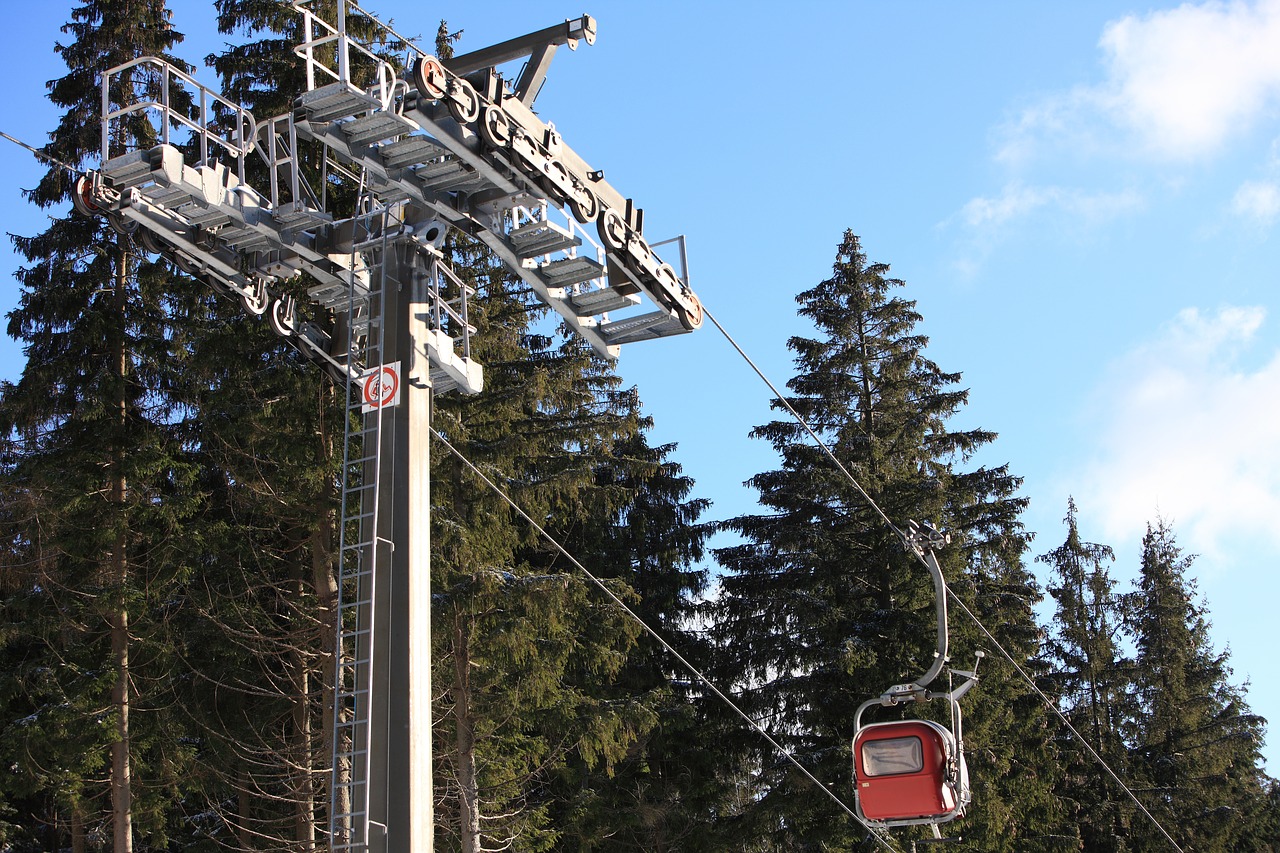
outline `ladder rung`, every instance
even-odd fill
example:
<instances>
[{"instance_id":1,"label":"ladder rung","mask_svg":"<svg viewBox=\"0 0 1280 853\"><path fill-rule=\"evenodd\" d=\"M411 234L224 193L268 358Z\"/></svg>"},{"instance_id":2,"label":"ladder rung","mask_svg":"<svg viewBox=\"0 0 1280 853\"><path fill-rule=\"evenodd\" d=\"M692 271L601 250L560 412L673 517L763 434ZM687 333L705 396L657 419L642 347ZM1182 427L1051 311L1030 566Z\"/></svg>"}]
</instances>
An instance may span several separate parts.
<instances>
[{"instance_id":1,"label":"ladder rung","mask_svg":"<svg viewBox=\"0 0 1280 853\"><path fill-rule=\"evenodd\" d=\"M336 691L335 696L341 699L350 699L357 698L370 694L371 690L368 688L361 688L359 689ZM357 724L356 720L341 724L348 726L353 726Z\"/></svg>"},{"instance_id":2,"label":"ladder rung","mask_svg":"<svg viewBox=\"0 0 1280 853\"><path fill-rule=\"evenodd\" d=\"M352 758L369 754L369 748L364 748L362 749L356 749L348 751L340 751L335 753L336 758ZM357 783L349 783L353 785Z\"/></svg>"}]
</instances>

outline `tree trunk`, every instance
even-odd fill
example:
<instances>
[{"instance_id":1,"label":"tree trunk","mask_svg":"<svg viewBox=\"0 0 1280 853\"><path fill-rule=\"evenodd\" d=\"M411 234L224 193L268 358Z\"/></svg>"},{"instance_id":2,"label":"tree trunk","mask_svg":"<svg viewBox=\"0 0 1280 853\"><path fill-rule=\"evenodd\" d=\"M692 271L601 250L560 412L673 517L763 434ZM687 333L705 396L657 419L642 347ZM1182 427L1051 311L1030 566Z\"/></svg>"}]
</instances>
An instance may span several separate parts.
<instances>
[{"instance_id":1,"label":"tree trunk","mask_svg":"<svg viewBox=\"0 0 1280 853\"><path fill-rule=\"evenodd\" d=\"M113 656L117 674L112 693L112 703L116 713L116 738L111 747L112 767L112 780L111 784L115 853L132 853L131 814L131 784L129 711L130 707L128 621L127 611L122 607L110 615ZM117 558L116 562L123 573L125 560ZM123 574L119 578L123 587Z\"/></svg>"},{"instance_id":2,"label":"tree trunk","mask_svg":"<svg viewBox=\"0 0 1280 853\"><path fill-rule=\"evenodd\" d=\"M238 785L237 812L237 839L240 851L253 851L253 834L250 829L252 817L252 807L253 797L249 790L250 781L247 774L242 770L239 775Z\"/></svg>"},{"instance_id":3,"label":"tree trunk","mask_svg":"<svg viewBox=\"0 0 1280 853\"><path fill-rule=\"evenodd\" d=\"M482 850L475 749L475 722L470 709L469 662L468 633L463 615L455 616L453 643L455 677L453 689L455 724L457 781L459 788L459 830L462 853L478 853Z\"/></svg>"},{"instance_id":4,"label":"tree trunk","mask_svg":"<svg viewBox=\"0 0 1280 853\"><path fill-rule=\"evenodd\" d=\"M80 804L76 803L71 806L71 845L72 853L86 853L86 838L83 809ZM59 849L55 847L51 849Z\"/></svg>"},{"instance_id":5,"label":"tree trunk","mask_svg":"<svg viewBox=\"0 0 1280 853\"><path fill-rule=\"evenodd\" d=\"M295 839L302 851L313 851L315 846L315 802L313 733L310 697L311 674L308 667L307 654L299 647L295 647L291 653L294 673L294 692L293 717L296 754L293 770L295 777ZM302 566L295 564L294 596L300 602L305 592Z\"/></svg>"},{"instance_id":6,"label":"tree trunk","mask_svg":"<svg viewBox=\"0 0 1280 853\"><path fill-rule=\"evenodd\" d=\"M124 524L120 522L111 558L110 583L119 596L119 602L108 616L116 681L112 691L112 705L116 715L116 736L111 748L112 771L111 786L114 838L113 853L132 853L131 798L129 652L129 618L124 598L128 579L127 538ZM128 426L126 327L125 317L128 255L123 246L124 237L120 237L121 244L116 257L115 286L115 306L119 323L113 356L118 392L118 435L114 453L111 489L111 500L119 517L124 515L127 485L124 469L124 442Z\"/></svg>"},{"instance_id":7,"label":"tree trunk","mask_svg":"<svg viewBox=\"0 0 1280 853\"><path fill-rule=\"evenodd\" d=\"M327 767L335 760L336 693L340 686L336 684L337 666L336 652L338 639L337 612L338 585L336 572L338 556L334 552L336 516L333 507L334 499L332 486L322 494L315 514L320 520L313 529L311 537L312 577L317 602L319 625L319 650L317 667L322 686L322 766ZM349 787L344 784L333 789L334 772L340 774L343 781L349 781L350 761L344 761L330 773L320 791L329 793L328 815L350 813ZM332 440L326 425L322 429L318 445L319 463L327 465L332 457ZM327 405L322 397L321 406Z\"/></svg>"}]
</instances>

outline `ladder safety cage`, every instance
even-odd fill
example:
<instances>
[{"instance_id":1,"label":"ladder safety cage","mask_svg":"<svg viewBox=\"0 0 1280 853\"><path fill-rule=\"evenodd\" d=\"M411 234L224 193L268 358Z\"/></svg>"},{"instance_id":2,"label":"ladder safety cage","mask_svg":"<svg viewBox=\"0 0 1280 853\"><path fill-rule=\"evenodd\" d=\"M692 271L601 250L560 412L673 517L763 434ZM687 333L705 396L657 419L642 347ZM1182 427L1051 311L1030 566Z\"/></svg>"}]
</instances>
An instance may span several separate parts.
<instances>
[{"instance_id":1,"label":"ladder safety cage","mask_svg":"<svg viewBox=\"0 0 1280 853\"><path fill-rule=\"evenodd\" d=\"M949 662L949 639L945 580L935 552L951 540L931 525L910 521L903 536L905 547L926 565L934 587L937 628L937 646L931 666L913 682L893 685L880 696L863 702L855 712L852 745L855 804L859 817L876 827L930 825L935 837L941 837L939 825L963 816L972 798L964 750L960 699L977 683L977 662L972 671L950 670L965 679L960 685L944 693L927 689ZM948 702L951 725L950 729L934 721L911 719L864 724L863 717L870 708L927 702L938 698ZM984 655L980 650L975 654L979 662Z\"/></svg>"}]
</instances>

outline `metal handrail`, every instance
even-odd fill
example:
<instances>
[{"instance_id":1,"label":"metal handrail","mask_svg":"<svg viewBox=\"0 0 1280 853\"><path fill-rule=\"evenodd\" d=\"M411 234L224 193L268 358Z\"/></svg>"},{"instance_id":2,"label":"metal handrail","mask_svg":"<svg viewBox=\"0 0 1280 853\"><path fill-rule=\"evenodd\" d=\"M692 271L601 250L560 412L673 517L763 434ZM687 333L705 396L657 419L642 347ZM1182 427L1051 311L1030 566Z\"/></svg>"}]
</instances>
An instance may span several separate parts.
<instances>
[{"instance_id":1,"label":"metal handrail","mask_svg":"<svg viewBox=\"0 0 1280 853\"><path fill-rule=\"evenodd\" d=\"M255 149L258 123L246 108L223 97L164 60L153 56L143 56L111 68L102 75L101 156L103 164L110 158L111 122L130 114L152 110L160 112L160 135L162 144L170 144L171 127L184 126L199 139L201 163L209 162L211 142L221 146L228 155L238 160L242 173L246 156ZM160 70L160 100L147 100L111 109L111 84L131 69L140 66L153 66ZM194 90L197 109L195 119L175 110L171 102L170 92L175 83L185 84ZM234 115L236 123L233 138L228 138L213 128L218 118L210 113L215 105L220 105Z\"/></svg>"},{"instance_id":2,"label":"metal handrail","mask_svg":"<svg viewBox=\"0 0 1280 853\"><path fill-rule=\"evenodd\" d=\"M374 63L377 73L377 83L364 91L378 101L380 110L392 109L398 76L391 64L348 36L345 29L345 15L340 8L337 26L332 25L308 8L311 0L293 0L293 8L303 15L303 41L294 48L294 53L305 61L308 92L317 89L316 76L317 70L333 81L352 85L350 66L352 50ZM335 45L336 69L327 65L316 56L316 48L330 44Z\"/></svg>"}]
</instances>

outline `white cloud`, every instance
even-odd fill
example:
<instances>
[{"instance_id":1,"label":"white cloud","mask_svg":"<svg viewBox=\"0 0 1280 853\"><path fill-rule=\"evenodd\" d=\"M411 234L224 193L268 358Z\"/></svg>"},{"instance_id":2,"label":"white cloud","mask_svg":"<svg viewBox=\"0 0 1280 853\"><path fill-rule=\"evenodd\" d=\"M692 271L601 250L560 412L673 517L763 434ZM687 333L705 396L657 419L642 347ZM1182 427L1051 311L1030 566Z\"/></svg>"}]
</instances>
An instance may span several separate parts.
<instances>
[{"instance_id":1,"label":"white cloud","mask_svg":"<svg viewBox=\"0 0 1280 853\"><path fill-rule=\"evenodd\" d=\"M1073 149L1137 145L1142 154L1183 161L1212 154L1234 134L1248 130L1263 111L1280 101L1280 0L1252 2L1213 2L1125 17L1107 24L1099 40L1107 78L1097 86L1081 86L1065 94L1051 96L1024 111L1007 129L999 157L1013 163L1027 159L1047 141L1070 145Z\"/></svg>"},{"instance_id":2,"label":"white cloud","mask_svg":"<svg viewBox=\"0 0 1280 853\"><path fill-rule=\"evenodd\" d=\"M1262 181L1256 182L1251 181L1243 184L1237 191L1231 203L1231 211L1238 216L1264 226L1270 225L1280 214L1280 184Z\"/></svg>"},{"instance_id":3,"label":"white cloud","mask_svg":"<svg viewBox=\"0 0 1280 853\"><path fill-rule=\"evenodd\" d=\"M1273 523L1280 514L1280 350L1252 369L1240 366L1266 320L1264 309L1229 307L1207 315L1194 308L1183 311L1158 338L1121 358L1097 393L1096 406L1084 428L1092 431L1097 444L1092 462L1075 474L1068 489L1100 524L1112 542L1135 538L1158 514L1172 521L1187 550L1211 556L1222 551L1232 535L1258 536L1280 545L1280 529Z\"/></svg>"}]
</instances>

